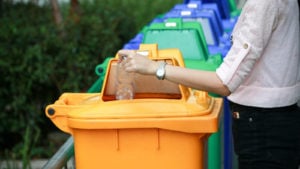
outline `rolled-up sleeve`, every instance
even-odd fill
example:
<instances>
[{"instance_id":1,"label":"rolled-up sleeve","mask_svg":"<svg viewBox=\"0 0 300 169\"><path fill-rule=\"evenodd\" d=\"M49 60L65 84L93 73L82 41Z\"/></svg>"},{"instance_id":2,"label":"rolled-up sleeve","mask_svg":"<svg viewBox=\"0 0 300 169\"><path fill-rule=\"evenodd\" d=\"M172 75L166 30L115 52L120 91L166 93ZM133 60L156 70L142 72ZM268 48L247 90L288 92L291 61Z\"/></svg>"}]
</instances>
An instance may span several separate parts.
<instances>
[{"instance_id":1,"label":"rolled-up sleeve","mask_svg":"<svg viewBox=\"0 0 300 169\"><path fill-rule=\"evenodd\" d=\"M223 62L220 66L216 71L218 77L222 80L223 84L227 86L232 93L238 88L251 72L255 64L263 54L265 48L272 34L272 32L276 27L276 20L278 13L277 5L275 4L277 0L248 0L244 7L243 11L233 32L232 41L232 46L225 58Z\"/></svg>"}]
</instances>

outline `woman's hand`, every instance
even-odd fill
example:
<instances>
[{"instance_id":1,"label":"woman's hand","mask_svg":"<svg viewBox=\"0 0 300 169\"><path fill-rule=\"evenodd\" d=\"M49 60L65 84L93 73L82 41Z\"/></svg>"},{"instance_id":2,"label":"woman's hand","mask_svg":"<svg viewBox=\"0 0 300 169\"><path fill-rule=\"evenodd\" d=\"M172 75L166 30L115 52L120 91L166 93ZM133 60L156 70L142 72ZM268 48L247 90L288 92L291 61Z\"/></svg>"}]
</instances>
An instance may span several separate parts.
<instances>
[{"instance_id":1,"label":"woman's hand","mask_svg":"<svg viewBox=\"0 0 300 169\"><path fill-rule=\"evenodd\" d=\"M120 62L124 68L124 70L128 72L133 72L148 75L155 75L156 71L158 67L158 63L149 59L148 56L146 56L136 53L136 51L130 50L121 50L117 52L120 59Z\"/></svg>"}]
</instances>

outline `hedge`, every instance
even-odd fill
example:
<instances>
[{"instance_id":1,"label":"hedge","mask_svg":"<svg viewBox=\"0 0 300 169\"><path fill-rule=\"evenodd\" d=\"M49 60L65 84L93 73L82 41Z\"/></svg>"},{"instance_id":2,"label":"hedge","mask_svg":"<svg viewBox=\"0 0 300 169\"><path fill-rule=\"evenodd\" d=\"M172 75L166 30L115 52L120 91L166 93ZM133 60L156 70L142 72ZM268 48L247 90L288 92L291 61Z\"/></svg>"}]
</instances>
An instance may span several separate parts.
<instances>
[{"instance_id":1,"label":"hedge","mask_svg":"<svg viewBox=\"0 0 300 169\"><path fill-rule=\"evenodd\" d=\"M50 5L38 6L32 3L13 3L0 1L0 75L1 79L0 88L0 159L4 156L13 156L17 158L24 158L24 156L37 157L48 157L54 153L46 149L50 146L47 140L47 134L52 131L58 130L44 115L45 106L53 102L64 92L86 92L89 87L94 83L97 77L94 72L95 66L102 62L107 56L114 56L115 53L147 24L159 14L165 12L181 1L177 0L170 1L162 0L145 0L141 1L133 0L111 0L107 1L99 0L98 1L90 2L85 1L80 3L81 13L79 22L74 22L68 14L69 4L62 5L61 8L63 12L64 22L64 35L62 36L53 21L51 9Z\"/></svg>"}]
</instances>

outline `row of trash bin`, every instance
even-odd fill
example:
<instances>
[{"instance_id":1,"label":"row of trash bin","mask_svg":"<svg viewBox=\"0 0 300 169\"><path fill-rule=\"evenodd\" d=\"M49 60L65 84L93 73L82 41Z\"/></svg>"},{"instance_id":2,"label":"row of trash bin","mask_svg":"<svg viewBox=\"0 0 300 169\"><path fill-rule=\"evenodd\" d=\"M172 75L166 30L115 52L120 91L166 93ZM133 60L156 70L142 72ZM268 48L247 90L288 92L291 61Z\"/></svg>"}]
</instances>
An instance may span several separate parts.
<instances>
[{"instance_id":1,"label":"row of trash bin","mask_svg":"<svg viewBox=\"0 0 300 169\"><path fill-rule=\"evenodd\" d=\"M180 169L187 168L201 169L205 168L212 169L232 169L232 159L229 110L225 99L214 94L196 90L166 81L160 81L152 77L140 75L135 76L135 98L131 100L115 100L116 71L118 56L109 57L95 68L96 73L99 77L89 91L92 93L63 93L55 103L47 106L45 115L61 130L71 134L74 138L76 168L82 169L89 168L125 168L136 169L141 168L150 169ZM149 58L156 60L163 60L174 65L202 70L215 71L230 48L230 34L239 14L234 0L190 0L176 5L169 11L159 16L146 26L122 48L136 50L146 53Z\"/></svg>"}]
</instances>

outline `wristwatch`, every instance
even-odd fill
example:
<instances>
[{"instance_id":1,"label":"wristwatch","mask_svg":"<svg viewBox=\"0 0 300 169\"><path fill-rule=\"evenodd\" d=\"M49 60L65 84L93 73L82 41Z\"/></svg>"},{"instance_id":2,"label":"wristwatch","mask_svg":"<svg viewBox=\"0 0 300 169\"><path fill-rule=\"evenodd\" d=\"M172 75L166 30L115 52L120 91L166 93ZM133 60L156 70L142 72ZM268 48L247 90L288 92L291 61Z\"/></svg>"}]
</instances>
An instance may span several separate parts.
<instances>
[{"instance_id":1,"label":"wristwatch","mask_svg":"<svg viewBox=\"0 0 300 169\"><path fill-rule=\"evenodd\" d=\"M156 72L156 77L160 80L164 80L166 72L165 67L167 63L164 61L162 62L160 62L158 68Z\"/></svg>"}]
</instances>

